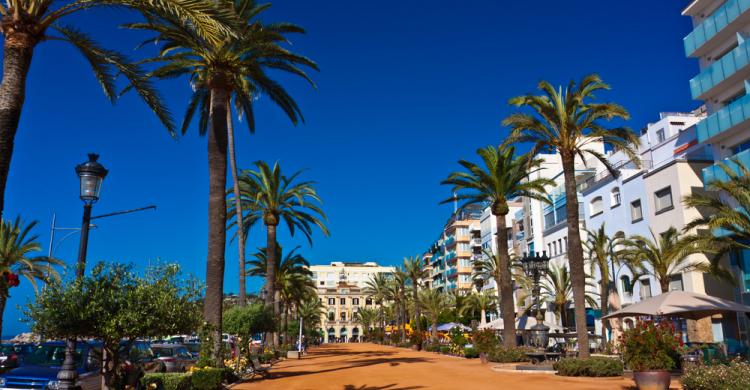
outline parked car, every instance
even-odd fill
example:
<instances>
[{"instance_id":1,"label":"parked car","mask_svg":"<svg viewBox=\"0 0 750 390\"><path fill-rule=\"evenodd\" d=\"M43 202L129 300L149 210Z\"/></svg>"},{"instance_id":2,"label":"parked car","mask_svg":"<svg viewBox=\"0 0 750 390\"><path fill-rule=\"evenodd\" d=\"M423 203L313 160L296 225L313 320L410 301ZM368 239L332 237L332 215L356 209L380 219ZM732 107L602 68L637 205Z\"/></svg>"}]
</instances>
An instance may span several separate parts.
<instances>
[{"instance_id":1,"label":"parked car","mask_svg":"<svg viewBox=\"0 0 750 390\"><path fill-rule=\"evenodd\" d=\"M120 360L126 376L126 383L136 387L145 373L165 372L165 367L164 363L156 358L151 347L149 342L145 341L134 341L128 352L126 347L128 343L124 342L121 345L121 351Z\"/></svg>"},{"instance_id":2,"label":"parked car","mask_svg":"<svg viewBox=\"0 0 750 390\"><path fill-rule=\"evenodd\" d=\"M199 357L201 346L202 345L198 342L189 342L184 344L193 357L196 361Z\"/></svg>"},{"instance_id":3,"label":"parked car","mask_svg":"<svg viewBox=\"0 0 750 390\"><path fill-rule=\"evenodd\" d=\"M64 360L66 347L64 342L47 342L36 347L23 358L23 363L20 367L14 368L0 375L0 389L35 389L56 390L59 386L57 375ZM82 390L95 390L101 387L101 377L99 373L100 366L97 349L100 345L93 343L76 343L76 349L74 357L78 374L77 386Z\"/></svg>"},{"instance_id":4,"label":"parked car","mask_svg":"<svg viewBox=\"0 0 750 390\"><path fill-rule=\"evenodd\" d=\"M4 372L10 369L18 367L22 362L24 354L27 354L33 350L35 346L32 344L21 344L17 345L11 344L0 345L0 372Z\"/></svg>"},{"instance_id":5,"label":"parked car","mask_svg":"<svg viewBox=\"0 0 750 390\"><path fill-rule=\"evenodd\" d=\"M164 372L184 372L190 367L194 365L197 359L193 357L185 345L179 344L152 344L151 347L155 357L164 364L163 369Z\"/></svg>"}]
</instances>

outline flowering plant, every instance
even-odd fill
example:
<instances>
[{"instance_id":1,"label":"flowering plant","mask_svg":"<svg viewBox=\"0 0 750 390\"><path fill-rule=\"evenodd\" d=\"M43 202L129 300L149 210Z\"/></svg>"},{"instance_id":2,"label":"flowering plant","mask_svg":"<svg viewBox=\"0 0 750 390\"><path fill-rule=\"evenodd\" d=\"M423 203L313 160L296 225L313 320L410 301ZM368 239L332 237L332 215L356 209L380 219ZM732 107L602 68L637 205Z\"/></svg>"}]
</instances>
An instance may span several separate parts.
<instances>
[{"instance_id":1,"label":"flowering plant","mask_svg":"<svg viewBox=\"0 0 750 390\"><path fill-rule=\"evenodd\" d=\"M658 323L651 321L640 321L631 329L626 330L620 338L620 346L625 363L634 371L662 370L670 370L674 368L679 360L683 344L679 335L675 334L675 328L671 322L665 320Z\"/></svg>"}]
</instances>

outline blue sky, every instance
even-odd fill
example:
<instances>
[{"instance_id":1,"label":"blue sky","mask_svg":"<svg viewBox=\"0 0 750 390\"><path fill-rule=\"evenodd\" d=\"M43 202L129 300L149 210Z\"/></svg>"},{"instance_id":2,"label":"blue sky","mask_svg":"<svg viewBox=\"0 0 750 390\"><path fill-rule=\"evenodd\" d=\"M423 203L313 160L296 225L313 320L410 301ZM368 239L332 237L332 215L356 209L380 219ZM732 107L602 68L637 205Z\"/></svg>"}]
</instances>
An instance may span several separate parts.
<instances>
[{"instance_id":1,"label":"blue sky","mask_svg":"<svg viewBox=\"0 0 750 390\"><path fill-rule=\"evenodd\" d=\"M300 81L281 77L304 111L306 124L295 127L263 97L257 105L257 134L250 136L240 123L237 130L239 166L248 168L254 160L279 161L287 172L305 169L304 178L316 180L329 218L330 238L315 234L312 248L301 238L279 237L284 246L303 245L303 252L314 264L340 260L366 260L392 265L427 248L452 210L437 203L450 194L438 183L454 169L459 158L471 158L476 148L499 142L506 133L499 122L512 111L506 99L534 90L540 78L559 84L595 71L614 88L600 97L622 103L633 115L628 125L637 130L658 119L659 111L686 111L699 105L690 99L688 80L698 72L697 61L684 58L682 39L691 29L690 19L679 14L686 1L600 0L513 2L467 0L460 2L411 1L277 0L265 17L270 21L291 21L306 27L309 34L294 38L294 49L317 60L322 72L313 75L317 90ZM185 271L204 278L207 231L207 169L205 140L193 129L184 137L173 141L136 96L126 96L114 107L106 101L83 59L70 47L46 41L35 52L6 195L5 217L39 221L37 232L46 252L52 213L57 212L59 226L79 226L82 208L74 166L85 160L88 152L101 153L101 161L110 171L93 214L154 204L158 210L100 220L90 236L89 265L97 261L132 262L141 270L150 262L180 262ZM133 49L142 36L115 27L135 16L116 10L99 10L66 20L97 36L102 43L137 57L153 53L151 48ZM23 280L21 287L12 290L2 334L13 334L26 328L16 307L33 298L33 289ZM158 84L176 117L183 113L190 90L185 79ZM226 292L237 292L236 244L230 243L227 250ZM62 242L54 254L71 264L76 260L77 236ZM251 233L250 248L262 245L264 232L259 227ZM249 291L257 291L261 281L251 279Z\"/></svg>"}]
</instances>

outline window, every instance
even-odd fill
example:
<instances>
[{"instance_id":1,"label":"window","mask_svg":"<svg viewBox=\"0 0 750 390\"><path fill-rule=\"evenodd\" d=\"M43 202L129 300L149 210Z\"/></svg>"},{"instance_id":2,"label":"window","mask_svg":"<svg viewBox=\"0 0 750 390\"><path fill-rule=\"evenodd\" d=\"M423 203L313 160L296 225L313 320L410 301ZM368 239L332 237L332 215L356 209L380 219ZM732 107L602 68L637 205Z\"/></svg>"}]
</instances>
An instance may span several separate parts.
<instances>
[{"instance_id":1,"label":"window","mask_svg":"<svg viewBox=\"0 0 750 390\"><path fill-rule=\"evenodd\" d=\"M549 212L551 213L545 214L544 218L544 222L545 228L549 228L555 225L555 216L554 212Z\"/></svg>"},{"instance_id":2,"label":"window","mask_svg":"<svg viewBox=\"0 0 750 390\"><path fill-rule=\"evenodd\" d=\"M329 312L328 315L328 320L330 321L334 321L335 319L335 313L333 312Z\"/></svg>"},{"instance_id":3,"label":"window","mask_svg":"<svg viewBox=\"0 0 750 390\"><path fill-rule=\"evenodd\" d=\"M641 299L643 299L650 298L652 295L651 291L650 280L648 279L642 279L644 280L640 280L641 287L640 288L640 295Z\"/></svg>"},{"instance_id":4,"label":"window","mask_svg":"<svg viewBox=\"0 0 750 390\"><path fill-rule=\"evenodd\" d=\"M634 223L642 220L643 218L642 207L640 199L631 202L631 222Z\"/></svg>"},{"instance_id":5,"label":"window","mask_svg":"<svg viewBox=\"0 0 750 390\"><path fill-rule=\"evenodd\" d=\"M549 244L548 242L548 252L550 255L551 256L553 255L552 248L552 244ZM533 253L532 251L531 253Z\"/></svg>"},{"instance_id":6,"label":"window","mask_svg":"<svg viewBox=\"0 0 750 390\"><path fill-rule=\"evenodd\" d=\"M558 239L558 243L559 251L560 254L564 253L562 242L562 239Z\"/></svg>"},{"instance_id":7,"label":"window","mask_svg":"<svg viewBox=\"0 0 750 390\"><path fill-rule=\"evenodd\" d=\"M566 252L567 252L567 246L568 248L567 240L567 236L563 238L563 251Z\"/></svg>"},{"instance_id":8,"label":"window","mask_svg":"<svg viewBox=\"0 0 750 390\"><path fill-rule=\"evenodd\" d=\"M669 291L682 291L683 289L683 279L682 274L673 274L675 275L670 275L669 287Z\"/></svg>"},{"instance_id":9,"label":"window","mask_svg":"<svg viewBox=\"0 0 750 390\"><path fill-rule=\"evenodd\" d=\"M664 129L660 129L656 131L657 144L662 142L666 139L665 135L665 131Z\"/></svg>"},{"instance_id":10,"label":"window","mask_svg":"<svg viewBox=\"0 0 750 390\"><path fill-rule=\"evenodd\" d=\"M320 286L324 286L325 285L325 281L321 281L319 282Z\"/></svg>"},{"instance_id":11,"label":"window","mask_svg":"<svg viewBox=\"0 0 750 390\"><path fill-rule=\"evenodd\" d=\"M663 189L655 192L655 205L656 213L658 213L669 210L673 207L671 187L667 187Z\"/></svg>"},{"instance_id":12,"label":"window","mask_svg":"<svg viewBox=\"0 0 750 390\"><path fill-rule=\"evenodd\" d=\"M557 242L553 242L552 244L553 250L553 255L557 255L558 251Z\"/></svg>"},{"instance_id":13,"label":"window","mask_svg":"<svg viewBox=\"0 0 750 390\"><path fill-rule=\"evenodd\" d=\"M359 305L359 298L353 298L352 301L352 305L357 306Z\"/></svg>"},{"instance_id":14,"label":"window","mask_svg":"<svg viewBox=\"0 0 750 390\"><path fill-rule=\"evenodd\" d=\"M346 298L340 298L340 305L346 305Z\"/></svg>"},{"instance_id":15,"label":"window","mask_svg":"<svg viewBox=\"0 0 750 390\"><path fill-rule=\"evenodd\" d=\"M346 321L346 312L341 312L340 314L340 318L342 321Z\"/></svg>"},{"instance_id":16,"label":"window","mask_svg":"<svg viewBox=\"0 0 750 390\"><path fill-rule=\"evenodd\" d=\"M620 205L621 201L621 196L619 187L616 187L612 190L611 195L611 207L613 208Z\"/></svg>"},{"instance_id":17,"label":"window","mask_svg":"<svg viewBox=\"0 0 750 390\"><path fill-rule=\"evenodd\" d=\"M332 306L335 305L335 298L328 298L328 305Z\"/></svg>"},{"instance_id":18,"label":"window","mask_svg":"<svg viewBox=\"0 0 750 390\"><path fill-rule=\"evenodd\" d=\"M632 294L633 290L633 286L631 284L630 276L624 275L620 277L621 283L621 287L623 291L624 292L628 294Z\"/></svg>"},{"instance_id":19,"label":"window","mask_svg":"<svg viewBox=\"0 0 750 390\"><path fill-rule=\"evenodd\" d=\"M365 303L365 305L372 305L372 299L370 298L366 298Z\"/></svg>"},{"instance_id":20,"label":"window","mask_svg":"<svg viewBox=\"0 0 750 390\"><path fill-rule=\"evenodd\" d=\"M685 126L685 122L679 121L669 121L670 125L677 126Z\"/></svg>"},{"instance_id":21,"label":"window","mask_svg":"<svg viewBox=\"0 0 750 390\"><path fill-rule=\"evenodd\" d=\"M590 212L591 216L599 215L602 211L602 205L603 201L601 196L597 197L596 197L591 201L590 206Z\"/></svg>"}]
</instances>

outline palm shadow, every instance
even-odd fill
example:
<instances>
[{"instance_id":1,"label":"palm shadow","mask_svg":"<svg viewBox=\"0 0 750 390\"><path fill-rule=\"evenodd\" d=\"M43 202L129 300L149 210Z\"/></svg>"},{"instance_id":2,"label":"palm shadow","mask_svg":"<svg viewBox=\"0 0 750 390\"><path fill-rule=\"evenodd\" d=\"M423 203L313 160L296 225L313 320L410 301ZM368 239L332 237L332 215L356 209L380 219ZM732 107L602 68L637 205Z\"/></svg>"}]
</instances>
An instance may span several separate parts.
<instances>
[{"instance_id":1,"label":"palm shadow","mask_svg":"<svg viewBox=\"0 0 750 390\"><path fill-rule=\"evenodd\" d=\"M383 386L370 386L366 385L358 386L349 384L344 386L343 390L410 390L424 388L424 386L418 386L398 387L394 387L398 384L391 384Z\"/></svg>"}]
</instances>

